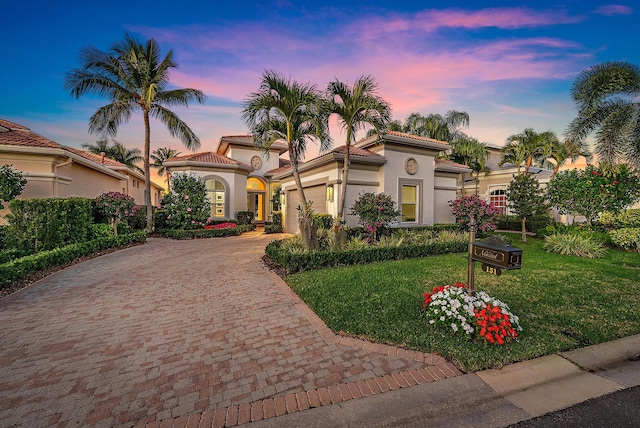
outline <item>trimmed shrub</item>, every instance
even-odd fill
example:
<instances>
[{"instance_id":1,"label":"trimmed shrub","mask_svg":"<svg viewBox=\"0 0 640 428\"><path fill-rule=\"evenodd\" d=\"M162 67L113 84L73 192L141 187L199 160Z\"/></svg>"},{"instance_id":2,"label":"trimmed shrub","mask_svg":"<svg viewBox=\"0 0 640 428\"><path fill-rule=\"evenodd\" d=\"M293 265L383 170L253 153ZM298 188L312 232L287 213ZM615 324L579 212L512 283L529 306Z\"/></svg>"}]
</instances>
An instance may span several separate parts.
<instances>
[{"instance_id":1,"label":"trimmed shrub","mask_svg":"<svg viewBox=\"0 0 640 428\"><path fill-rule=\"evenodd\" d=\"M579 234L567 233L548 235L542 248L546 251L563 255L567 255L590 258L599 258L604 257L606 250L600 242L590 237Z\"/></svg>"},{"instance_id":2,"label":"trimmed shrub","mask_svg":"<svg viewBox=\"0 0 640 428\"><path fill-rule=\"evenodd\" d=\"M91 228L90 240L96 239L107 238L113 236L113 231L111 227L107 224L103 223L93 224L92 223Z\"/></svg>"},{"instance_id":3,"label":"trimmed shrub","mask_svg":"<svg viewBox=\"0 0 640 428\"><path fill-rule=\"evenodd\" d=\"M254 219L254 213L250 211L238 211L236 214L236 218L238 225L248 225L252 223Z\"/></svg>"},{"instance_id":4,"label":"trimmed shrub","mask_svg":"<svg viewBox=\"0 0 640 428\"><path fill-rule=\"evenodd\" d=\"M19 258L6 263L0 264L0 288L8 285L32 273L45 269L71 262L80 257L86 256L105 249L117 247L131 243L142 243L146 241L146 233L142 231L127 235L111 236L107 238L102 238L89 241L71 244L50 250L44 251L31 255Z\"/></svg>"},{"instance_id":5,"label":"trimmed shrub","mask_svg":"<svg viewBox=\"0 0 640 428\"><path fill-rule=\"evenodd\" d=\"M610 232L611 239L614 244L619 247L636 251L640 253L640 227L636 227L632 228L624 228L616 230Z\"/></svg>"},{"instance_id":6,"label":"trimmed shrub","mask_svg":"<svg viewBox=\"0 0 640 428\"><path fill-rule=\"evenodd\" d=\"M35 252L61 247L68 244L87 241L91 233L91 224L93 224L93 213L92 200L88 198L74 198L65 199L55 198L20 200L15 200L10 203L11 213L6 216L9 223L8 246Z\"/></svg>"},{"instance_id":7,"label":"trimmed shrub","mask_svg":"<svg viewBox=\"0 0 640 428\"><path fill-rule=\"evenodd\" d=\"M334 217L330 214L313 214L312 216L314 224L316 225L317 229L325 229L329 230L333 227Z\"/></svg>"},{"instance_id":8,"label":"trimmed shrub","mask_svg":"<svg viewBox=\"0 0 640 428\"><path fill-rule=\"evenodd\" d=\"M274 212L276 213L273 213L273 224L278 225L282 225L283 217L282 213L278 212Z\"/></svg>"},{"instance_id":9,"label":"trimmed shrub","mask_svg":"<svg viewBox=\"0 0 640 428\"><path fill-rule=\"evenodd\" d=\"M172 193L164 196L161 206L164 217L162 227L169 229L195 230L202 228L206 223L210 213L210 203L207 198L206 193L206 187L203 181L198 177L183 173L174 175L172 183Z\"/></svg>"},{"instance_id":10,"label":"trimmed shrub","mask_svg":"<svg viewBox=\"0 0 640 428\"><path fill-rule=\"evenodd\" d=\"M424 257L432 255L466 252L468 242L461 243L449 242L442 243L436 242L419 245L405 245L394 247L386 247L368 245L364 247L354 242L347 246L359 248L354 250L304 252L304 247L300 246L300 252L290 252L293 239L272 241L268 244L265 250L266 255L289 273L345 265L366 264L379 261Z\"/></svg>"},{"instance_id":11,"label":"trimmed shrub","mask_svg":"<svg viewBox=\"0 0 640 428\"><path fill-rule=\"evenodd\" d=\"M216 237L237 236L248 231L255 230L255 224L250 224L246 225L239 225L234 228L212 229L181 230L179 229L164 229L157 231L165 237L173 239L180 239L178 240L188 239L211 238Z\"/></svg>"},{"instance_id":12,"label":"trimmed shrub","mask_svg":"<svg viewBox=\"0 0 640 428\"><path fill-rule=\"evenodd\" d=\"M518 216L512 215L497 215L494 220L498 230L521 231L521 222ZM527 220L525 225L527 232L531 232L537 234L543 229L552 223L552 218L546 214L544 215L539 215Z\"/></svg>"},{"instance_id":13,"label":"trimmed shrub","mask_svg":"<svg viewBox=\"0 0 640 428\"><path fill-rule=\"evenodd\" d=\"M272 223L270 224L265 224L265 234L283 233L283 229L282 224L278 224Z\"/></svg>"}]
</instances>

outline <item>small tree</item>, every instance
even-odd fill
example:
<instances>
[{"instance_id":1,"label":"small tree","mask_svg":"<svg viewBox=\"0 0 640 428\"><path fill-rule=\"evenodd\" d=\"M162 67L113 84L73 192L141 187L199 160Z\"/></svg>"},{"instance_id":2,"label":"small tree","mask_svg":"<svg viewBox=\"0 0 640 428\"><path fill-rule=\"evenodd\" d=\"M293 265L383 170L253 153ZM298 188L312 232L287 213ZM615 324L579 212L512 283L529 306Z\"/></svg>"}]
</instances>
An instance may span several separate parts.
<instances>
[{"instance_id":1,"label":"small tree","mask_svg":"<svg viewBox=\"0 0 640 428\"><path fill-rule=\"evenodd\" d=\"M112 228L115 236L117 233L117 225L126 220L127 217L133 217L140 208L140 206L135 205L135 200L131 197L118 192L107 192L100 195L95 199L96 209L107 218Z\"/></svg>"},{"instance_id":2,"label":"small tree","mask_svg":"<svg viewBox=\"0 0 640 428\"><path fill-rule=\"evenodd\" d=\"M477 229L483 231L495 230L496 226L493 222L493 217L501 211L474 195L469 196L463 196L449 202L451 216L455 217L462 230L469 231L474 222Z\"/></svg>"},{"instance_id":3,"label":"small tree","mask_svg":"<svg viewBox=\"0 0 640 428\"><path fill-rule=\"evenodd\" d=\"M632 205L640 198L640 178L625 165L619 165L615 167L604 168L589 166L583 170L573 170L561 171L550 181L547 191L547 198L551 206L556 207L561 214L576 215L584 216L589 227L599 214L607 211L615 214Z\"/></svg>"},{"instance_id":4,"label":"small tree","mask_svg":"<svg viewBox=\"0 0 640 428\"><path fill-rule=\"evenodd\" d=\"M210 203L207 199L206 192L206 187L203 181L198 177L186 174L177 174L173 179L173 186L172 193L165 195L161 205L165 218L164 223L167 228L173 229L190 230L204 227L210 214Z\"/></svg>"},{"instance_id":5,"label":"small tree","mask_svg":"<svg viewBox=\"0 0 640 428\"><path fill-rule=\"evenodd\" d=\"M401 212L397 208L395 201L392 200L391 196L383 193L377 194L370 192L366 192L360 195L351 209L351 214L359 217L358 221L369 235L368 239L370 243L377 241L377 233L381 228L387 227L400 216Z\"/></svg>"},{"instance_id":6,"label":"small tree","mask_svg":"<svg viewBox=\"0 0 640 428\"><path fill-rule=\"evenodd\" d=\"M13 168L12 165L0 165L0 209L4 209L4 203L10 202L22 193L27 183L24 173L20 172Z\"/></svg>"},{"instance_id":7,"label":"small tree","mask_svg":"<svg viewBox=\"0 0 640 428\"><path fill-rule=\"evenodd\" d=\"M548 209L545 203L545 197L538 181L531 174L523 173L525 174L516 175L507 187L507 204L512 211L514 211L521 221L522 242L526 242L526 219L545 212Z\"/></svg>"}]
</instances>

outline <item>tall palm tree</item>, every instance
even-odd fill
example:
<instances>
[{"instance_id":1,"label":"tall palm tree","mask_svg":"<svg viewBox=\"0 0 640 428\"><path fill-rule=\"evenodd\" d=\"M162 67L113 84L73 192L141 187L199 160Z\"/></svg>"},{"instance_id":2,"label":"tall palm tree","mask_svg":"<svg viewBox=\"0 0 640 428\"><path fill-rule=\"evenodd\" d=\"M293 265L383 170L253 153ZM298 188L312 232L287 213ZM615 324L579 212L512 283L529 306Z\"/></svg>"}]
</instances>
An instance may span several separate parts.
<instances>
[{"instance_id":1,"label":"tall palm tree","mask_svg":"<svg viewBox=\"0 0 640 428\"><path fill-rule=\"evenodd\" d=\"M343 165L341 186L336 223L336 230L341 229L341 221L343 220L348 176L350 165L350 154L351 146L355 141L357 132L371 126L379 133L383 132L387 124L391 119L391 109L388 103L376 94L379 87L372 76L360 76L355 82L352 87L337 80L330 82L327 88L328 109L330 113L337 115L339 125L346 133L346 148Z\"/></svg>"},{"instance_id":2,"label":"tall palm tree","mask_svg":"<svg viewBox=\"0 0 640 428\"><path fill-rule=\"evenodd\" d=\"M507 139L507 143L501 150L502 159L499 163L499 166L509 163L517 166L519 175L523 164L525 173L529 173L530 168L535 165L542 166L548 146L559 141L557 137L552 131L547 131L540 133L535 132L532 128L526 128L523 132L509 136Z\"/></svg>"},{"instance_id":3,"label":"tall palm tree","mask_svg":"<svg viewBox=\"0 0 640 428\"><path fill-rule=\"evenodd\" d=\"M102 138L97 141L95 145L87 143L83 143L81 146L90 152L99 155L103 153L107 156L111 150L111 146L106 138Z\"/></svg>"},{"instance_id":4,"label":"tall palm tree","mask_svg":"<svg viewBox=\"0 0 640 428\"><path fill-rule=\"evenodd\" d=\"M478 194L479 174L484 172L485 176L492 170L487 165L490 154L486 144L479 142L476 138L465 136L457 139L451 143L451 148L448 153L445 153L444 158L468 166L472 171L472 177L475 173L476 195ZM464 197L464 174L462 180L462 193Z\"/></svg>"},{"instance_id":5,"label":"tall palm tree","mask_svg":"<svg viewBox=\"0 0 640 428\"><path fill-rule=\"evenodd\" d=\"M272 70L264 70L259 90L251 94L243 103L242 117L253 134L255 146L262 149L267 153L274 141L283 140L287 145L293 175L301 203L299 218L301 236L306 249L313 249L317 247L317 239L311 215L312 211L305 196L299 172L299 162L304 156L308 141L320 141L320 151L330 148L331 142L328 132L328 119L323 99L316 86L308 83L301 84Z\"/></svg>"},{"instance_id":6,"label":"tall palm tree","mask_svg":"<svg viewBox=\"0 0 640 428\"><path fill-rule=\"evenodd\" d=\"M640 170L640 89L640 67L626 62L606 62L594 66L580 73L571 89L571 95L578 109L578 116L569 124L566 136L569 143L584 146L586 137L595 131L595 153L601 162L611 165L625 162Z\"/></svg>"},{"instance_id":7,"label":"tall palm tree","mask_svg":"<svg viewBox=\"0 0 640 428\"><path fill-rule=\"evenodd\" d=\"M153 162L152 166L157 169L158 176L162 176L166 173L167 190L170 194L171 190L170 183L171 177L171 173L164 165L164 161L170 158L175 157L182 153L168 147L163 147L155 150L151 153L150 157Z\"/></svg>"},{"instance_id":8,"label":"tall palm tree","mask_svg":"<svg viewBox=\"0 0 640 428\"><path fill-rule=\"evenodd\" d=\"M563 142L556 140L546 146L543 156L544 160L543 167L548 169L552 169L552 176L556 175L561 167L569 160L575 161L578 157L585 157L589 162L592 157L591 153L582 149L578 145L569 144L567 141Z\"/></svg>"},{"instance_id":9,"label":"tall palm tree","mask_svg":"<svg viewBox=\"0 0 640 428\"><path fill-rule=\"evenodd\" d=\"M144 127L144 144L143 163L145 179L145 200L147 220L146 231L152 231L153 227L150 180L150 117L159 119L168 129L172 137L178 137L188 149L197 149L200 145L200 140L184 121L168 108L178 105L188 106L189 102L196 101L203 104L205 97L203 92L192 88L178 89L168 89L170 69L177 67L171 49L162 60L159 47L155 39L150 39L143 44L125 33L125 39L112 47L109 52L103 52L93 47L86 47L81 50L81 68L71 70L65 77L65 87L76 99L85 94L95 94L108 97L110 103L98 109L89 120L89 132L116 136L119 125L129 120L133 112L137 110L142 112Z\"/></svg>"}]
</instances>

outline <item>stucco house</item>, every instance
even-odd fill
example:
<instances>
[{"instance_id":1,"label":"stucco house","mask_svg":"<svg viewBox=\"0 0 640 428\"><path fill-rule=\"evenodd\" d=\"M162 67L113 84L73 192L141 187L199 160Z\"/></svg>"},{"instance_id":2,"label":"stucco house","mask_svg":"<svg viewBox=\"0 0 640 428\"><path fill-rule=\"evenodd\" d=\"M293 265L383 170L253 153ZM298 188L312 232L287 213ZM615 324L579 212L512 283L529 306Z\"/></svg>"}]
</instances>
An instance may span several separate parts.
<instances>
[{"instance_id":1,"label":"stucco house","mask_svg":"<svg viewBox=\"0 0 640 428\"><path fill-rule=\"evenodd\" d=\"M432 225L436 223L449 223L455 221L449 214L448 201L456 198L456 181L459 175L470 170L466 166L436 158L436 154L451 147L445 142L390 130L381 137L373 136L357 142L351 149L351 163L346 199L346 220L349 225L357 225L357 218L347 213L361 192L389 193L402 211L401 226ZM191 154L168 159L163 165L173 173L188 172L200 177L205 181L212 207L212 217L222 219L232 219L238 211L252 210L258 223L271 220L275 207L283 213L285 231L297 232L297 208L300 202L289 162L279 156L287 152L286 144L275 143L266 154L254 147L252 135L222 137L216 151ZM337 215L342 169L346 147L341 146L321 154L315 158L300 164L299 168L306 198L311 201L315 212ZM281 200L274 200L274 189L281 187Z\"/></svg>"},{"instance_id":2,"label":"stucco house","mask_svg":"<svg viewBox=\"0 0 640 428\"><path fill-rule=\"evenodd\" d=\"M130 170L123 164L93 153L65 146L40 135L26 127L0 118L0 164L10 164L16 169L26 174L27 184L24 191L18 198L22 199L58 197L63 198L75 196L92 198L109 191L117 191L133 197L137 204L144 205L144 176L138 172ZM164 192L164 188L152 182L152 202L155 206L160 202ZM8 207L0 212L0 221L3 221L4 215L8 213Z\"/></svg>"}]
</instances>

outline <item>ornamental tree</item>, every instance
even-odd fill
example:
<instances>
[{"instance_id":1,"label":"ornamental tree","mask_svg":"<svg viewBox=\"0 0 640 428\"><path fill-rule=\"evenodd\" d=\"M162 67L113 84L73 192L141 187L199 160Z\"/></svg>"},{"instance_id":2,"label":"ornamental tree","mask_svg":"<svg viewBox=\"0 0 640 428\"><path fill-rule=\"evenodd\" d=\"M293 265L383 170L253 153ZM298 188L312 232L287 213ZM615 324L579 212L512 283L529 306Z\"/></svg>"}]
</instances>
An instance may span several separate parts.
<instances>
[{"instance_id":1,"label":"ornamental tree","mask_svg":"<svg viewBox=\"0 0 640 428\"><path fill-rule=\"evenodd\" d=\"M165 227L171 229L190 230L204 227L210 215L210 203L207 198L205 183L198 177L186 174L176 174L173 179L172 193L165 195L161 204L162 213L165 217L164 222Z\"/></svg>"},{"instance_id":2,"label":"ornamental tree","mask_svg":"<svg viewBox=\"0 0 640 428\"><path fill-rule=\"evenodd\" d=\"M478 230L485 231L495 230L496 226L493 222L494 215L499 214L500 210L474 195L463 196L449 202L451 216L455 217L458 224L462 230L469 231L473 223Z\"/></svg>"},{"instance_id":3,"label":"ornamental tree","mask_svg":"<svg viewBox=\"0 0 640 428\"><path fill-rule=\"evenodd\" d=\"M0 165L0 209L4 209L4 202L10 202L22 193L27 183L24 173L21 172L13 168L12 165Z\"/></svg>"},{"instance_id":4,"label":"ornamental tree","mask_svg":"<svg viewBox=\"0 0 640 428\"><path fill-rule=\"evenodd\" d=\"M133 217L140 208L132 197L118 192L107 192L98 196L95 200L95 204L96 208L101 214L107 218L112 228L115 236L117 234L117 225L126 220L127 217Z\"/></svg>"},{"instance_id":5,"label":"ornamental tree","mask_svg":"<svg viewBox=\"0 0 640 428\"><path fill-rule=\"evenodd\" d=\"M507 201L507 205L521 219L522 242L526 242L526 220L536 215L545 213L548 209L545 203L545 197L538 181L531 174L525 173L524 174L516 175L509 184L506 191Z\"/></svg>"},{"instance_id":6,"label":"ornamental tree","mask_svg":"<svg viewBox=\"0 0 640 428\"><path fill-rule=\"evenodd\" d=\"M607 211L615 214L632 205L640 199L640 178L627 165L618 165L614 169L590 166L583 170L574 169L560 172L550 181L547 191L547 198L551 206L556 207L561 214L576 215L584 216L589 227L600 213Z\"/></svg>"},{"instance_id":7,"label":"ornamental tree","mask_svg":"<svg viewBox=\"0 0 640 428\"><path fill-rule=\"evenodd\" d=\"M360 193L358 198L351 209L351 215L355 215L359 218L358 223L362 225L369 236L368 238L369 242L375 242L377 238L377 232L382 228L387 227L399 217L401 213L397 208L396 202L392 200L390 194L366 192L361 194Z\"/></svg>"}]
</instances>

